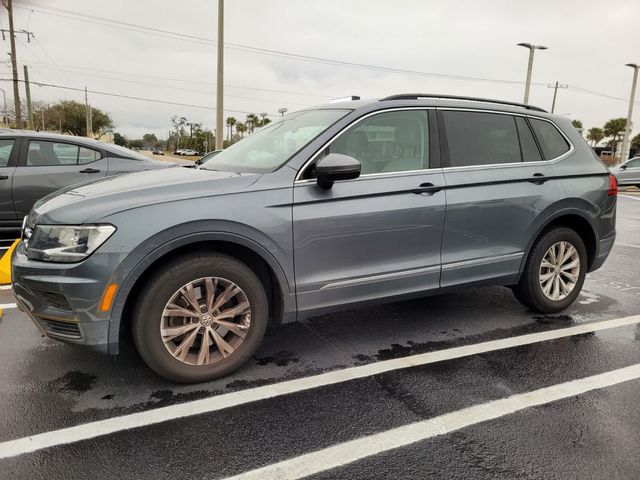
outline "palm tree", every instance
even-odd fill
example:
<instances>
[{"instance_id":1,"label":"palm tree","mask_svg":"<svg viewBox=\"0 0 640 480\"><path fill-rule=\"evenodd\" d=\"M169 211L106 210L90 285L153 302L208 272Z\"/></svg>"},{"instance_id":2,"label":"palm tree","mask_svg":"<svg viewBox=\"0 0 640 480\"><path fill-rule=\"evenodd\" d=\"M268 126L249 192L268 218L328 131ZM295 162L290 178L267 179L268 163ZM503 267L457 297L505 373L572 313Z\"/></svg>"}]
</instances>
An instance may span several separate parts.
<instances>
[{"instance_id":1,"label":"palm tree","mask_svg":"<svg viewBox=\"0 0 640 480\"><path fill-rule=\"evenodd\" d=\"M235 124L236 126L237 120L233 117L228 117L226 120L226 124L228 128L228 137L230 141L232 140L233 136L233 128Z\"/></svg>"},{"instance_id":2,"label":"palm tree","mask_svg":"<svg viewBox=\"0 0 640 480\"><path fill-rule=\"evenodd\" d=\"M602 129L597 127L593 127L588 130L586 138L590 141L592 142L592 147L595 147L601 140L605 138L605 134L603 130Z\"/></svg>"},{"instance_id":3,"label":"palm tree","mask_svg":"<svg viewBox=\"0 0 640 480\"><path fill-rule=\"evenodd\" d=\"M236 132L240 134L240 138L244 138L244 134L247 130L247 126L243 123L240 122L236 124Z\"/></svg>"},{"instance_id":4,"label":"palm tree","mask_svg":"<svg viewBox=\"0 0 640 480\"><path fill-rule=\"evenodd\" d=\"M608 121L604 126L604 134L608 137L612 137L610 142L612 149L612 157L615 161L616 146L621 136L624 132L626 128L626 123L627 123L625 118L616 118Z\"/></svg>"},{"instance_id":5,"label":"palm tree","mask_svg":"<svg viewBox=\"0 0 640 480\"><path fill-rule=\"evenodd\" d=\"M260 122L259 118L256 114L250 113L252 114L247 114L245 123L249 132L250 133L254 133L253 132L255 128L260 126Z\"/></svg>"}]
</instances>

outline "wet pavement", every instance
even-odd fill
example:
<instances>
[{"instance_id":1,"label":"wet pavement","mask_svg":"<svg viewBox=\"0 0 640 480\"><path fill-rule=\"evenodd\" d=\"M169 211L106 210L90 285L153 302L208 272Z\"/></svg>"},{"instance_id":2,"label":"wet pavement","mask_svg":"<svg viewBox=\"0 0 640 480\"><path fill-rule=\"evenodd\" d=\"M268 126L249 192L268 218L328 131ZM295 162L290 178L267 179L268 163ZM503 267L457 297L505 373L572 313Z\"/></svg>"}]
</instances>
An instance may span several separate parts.
<instances>
[{"instance_id":1,"label":"wet pavement","mask_svg":"<svg viewBox=\"0 0 640 480\"><path fill-rule=\"evenodd\" d=\"M181 418L168 414L160 421L137 428L120 427L113 433L99 436L90 432L84 440L67 443L60 429L139 414L175 404L187 410L199 400L220 397L231 392L250 395L264 385L281 386L284 382L402 359L505 339L640 315L640 196L631 190L619 199L617 244L604 267L590 275L577 302L561 315L536 315L520 305L505 287L483 288L334 314L270 329L263 344L247 366L229 377L200 385L182 386L163 380L146 368L129 342L119 357L109 357L40 337L28 319L16 309L6 309L0 321L0 458L0 478L226 478L372 435L386 435L394 429L502 399L612 372L640 363L640 322L463 356L375 374L255 401L243 401L224 409ZM640 478L640 406L640 380L631 380L545 403L396 448L380 446L379 451L328 469L318 467L310 478L326 479L419 478ZM11 440L54 431L60 442L29 453L13 455ZM10 291L0 291L0 304L13 303ZM274 478L300 478L287 470Z\"/></svg>"}]
</instances>

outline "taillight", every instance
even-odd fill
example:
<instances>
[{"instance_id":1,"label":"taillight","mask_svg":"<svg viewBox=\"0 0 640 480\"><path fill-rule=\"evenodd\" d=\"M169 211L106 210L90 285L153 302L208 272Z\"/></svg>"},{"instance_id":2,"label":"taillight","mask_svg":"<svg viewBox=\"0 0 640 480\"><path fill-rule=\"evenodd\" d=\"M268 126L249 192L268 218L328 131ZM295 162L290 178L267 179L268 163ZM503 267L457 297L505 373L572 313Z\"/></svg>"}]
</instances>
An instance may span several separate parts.
<instances>
[{"instance_id":1,"label":"taillight","mask_svg":"<svg viewBox=\"0 0 640 480\"><path fill-rule=\"evenodd\" d=\"M609 183L608 196L616 196L618 193L618 185L616 177L614 175L610 175L609 179Z\"/></svg>"}]
</instances>

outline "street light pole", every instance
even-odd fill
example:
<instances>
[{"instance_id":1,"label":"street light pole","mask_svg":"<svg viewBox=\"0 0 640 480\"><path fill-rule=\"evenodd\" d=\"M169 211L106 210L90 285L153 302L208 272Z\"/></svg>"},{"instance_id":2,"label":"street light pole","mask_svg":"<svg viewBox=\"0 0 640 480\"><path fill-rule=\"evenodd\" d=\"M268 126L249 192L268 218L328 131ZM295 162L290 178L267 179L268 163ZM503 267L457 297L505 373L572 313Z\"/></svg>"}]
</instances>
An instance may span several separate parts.
<instances>
[{"instance_id":1,"label":"street light pole","mask_svg":"<svg viewBox=\"0 0 640 480\"><path fill-rule=\"evenodd\" d=\"M633 78L627 117L621 152L621 162L623 162L628 158L629 138L632 128L632 118L636 87L638 78L638 70L640 69L640 65L630 63L625 65L634 69L634 73Z\"/></svg>"},{"instance_id":2,"label":"street light pole","mask_svg":"<svg viewBox=\"0 0 640 480\"><path fill-rule=\"evenodd\" d=\"M524 100L524 104L528 104L532 73L533 62L534 58L534 51L537 49L546 51L547 47L538 45L534 45L527 43L520 43L516 45L530 49L529 50L529 55L527 72L525 89Z\"/></svg>"},{"instance_id":3,"label":"street light pole","mask_svg":"<svg viewBox=\"0 0 640 480\"><path fill-rule=\"evenodd\" d=\"M218 0L218 25L217 48L217 65L216 118L215 149L219 150L223 149L224 136L223 131L223 117L224 113L223 108L223 83L224 77L223 73L224 35L224 0Z\"/></svg>"}]
</instances>

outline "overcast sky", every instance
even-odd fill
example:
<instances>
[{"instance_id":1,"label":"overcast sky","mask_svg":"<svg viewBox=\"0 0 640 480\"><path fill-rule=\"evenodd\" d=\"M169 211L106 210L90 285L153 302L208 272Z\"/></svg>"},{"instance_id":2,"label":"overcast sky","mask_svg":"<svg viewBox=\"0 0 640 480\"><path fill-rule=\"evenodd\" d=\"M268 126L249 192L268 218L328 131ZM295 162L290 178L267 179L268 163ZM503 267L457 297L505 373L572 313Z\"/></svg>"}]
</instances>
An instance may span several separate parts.
<instances>
[{"instance_id":1,"label":"overcast sky","mask_svg":"<svg viewBox=\"0 0 640 480\"><path fill-rule=\"evenodd\" d=\"M232 48L225 50L225 115L244 119L246 112L277 114L281 106L293 110L350 94L369 98L404 92L436 92L522 101L528 51L515 44L525 42L548 46L549 50L536 52L530 102L550 110L553 90L546 85L557 81L570 86L558 92L556 112L582 120L585 127L600 126L611 117L626 117L628 102L580 92L585 89L623 99L629 98L633 71L624 63L640 63L640 0L617 0L608 4L591 0L538 0L534 2L507 0L321 0L226 0L225 40L229 43L341 61L429 73L510 81L516 84L448 78L339 66ZM216 48L212 42L162 37L79 20L63 10L216 40L217 4L216 0L28 0L15 0L15 28L32 30L36 38L29 43L21 35L17 44L18 62L29 64L31 80L93 90L208 107L215 106L215 78ZM133 139L149 132L166 137L174 113L213 128L214 110L90 94L91 104L110 113L118 131ZM34 85L31 93L35 100L83 99L82 93ZM3 79L10 73L10 65L2 62ZM0 17L3 29L8 26L4 8ZM635 123L640 126L640 107L636 104ZM10 83L1 82L9 94Z\"/></svg>"}]
</instances>

